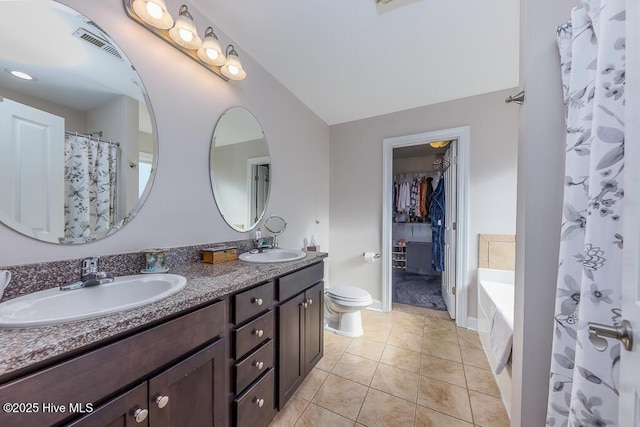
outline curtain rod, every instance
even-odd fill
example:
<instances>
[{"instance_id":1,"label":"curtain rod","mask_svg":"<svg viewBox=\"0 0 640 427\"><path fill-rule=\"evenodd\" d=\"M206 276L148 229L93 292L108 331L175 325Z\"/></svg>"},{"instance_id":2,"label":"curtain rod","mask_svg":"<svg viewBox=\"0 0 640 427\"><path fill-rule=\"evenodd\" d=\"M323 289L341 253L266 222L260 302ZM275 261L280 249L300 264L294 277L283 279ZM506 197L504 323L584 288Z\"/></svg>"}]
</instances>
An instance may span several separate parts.
<instances>
[{"instance_id":1,"label":"curtain rod","mask_svg":"<svg viewBox=\"0 0 640 427\"><path fill-rule=\"evenodd\" d=\"M94 132L92 132L88 134L84 134L82 133L65 131L65 134L68 135L73 136L73 135L85 137L91 140L95 140L101 143L104 143L116 145L118 147L120 147L120 143L118 142L104 140L100 138L102 135L102 131ZM97 134L100 136L95 136L95 134Z\"/></svg>"}]
</instances>

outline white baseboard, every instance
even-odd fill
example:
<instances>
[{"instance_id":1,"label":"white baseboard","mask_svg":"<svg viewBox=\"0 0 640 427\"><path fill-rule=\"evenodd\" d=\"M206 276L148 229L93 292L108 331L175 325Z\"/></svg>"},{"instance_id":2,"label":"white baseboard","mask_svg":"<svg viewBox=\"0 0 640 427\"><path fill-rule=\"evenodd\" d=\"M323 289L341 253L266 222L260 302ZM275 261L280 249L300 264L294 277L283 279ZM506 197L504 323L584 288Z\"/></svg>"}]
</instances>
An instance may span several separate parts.
<instances>
[{"instance_id":1,"label":"white baseboard","mask_svg":"<svg viewBox=\"0 0 640 427\"><path fill-rule=\"evenodd\" d=\"M372 304L368 307L366 308L373 311L377 311L382 312L382 304L380 300L373 299L373 300Z\"/></svg>"},{"instance_id":2,"label":"white baseboard","mask_svg":"<svg viewBox=\"0 0 640 427\"><path fill-rule=\"evenodd\" d=\"M472 330L477 331L478 329L478 318L474 317L467 317L467 324L466 328Z\"/></svg>"}]
</instances>

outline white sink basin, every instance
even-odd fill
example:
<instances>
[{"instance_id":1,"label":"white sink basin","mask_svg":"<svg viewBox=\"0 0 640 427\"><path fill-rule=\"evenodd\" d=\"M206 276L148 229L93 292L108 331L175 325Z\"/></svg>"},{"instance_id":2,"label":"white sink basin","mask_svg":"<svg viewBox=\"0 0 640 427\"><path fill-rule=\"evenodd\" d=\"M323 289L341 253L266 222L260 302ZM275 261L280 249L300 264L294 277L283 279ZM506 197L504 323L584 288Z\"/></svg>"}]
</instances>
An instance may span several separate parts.
<instances>
[{"instance_id":1,"label":"white sink basin","mask_svg":"<svg viewBox=\"0 0 640 427\"><path fill-rule=\"evenodd\" d=\"M21 327L42 326L98 317L113 313L146 305L174 294L181 290L186 284L186 278L173 274L147 274L116 277L112 283L66 291L55 288L37 292L13 299L0 304L0 327Z\"/></svg>"},{"instance_id":2,"label":"white sink basin","mask_svg":"<svg viewBox=\"0 0 640 427\"><path fill-rule=\"evenodd\" d=\"M306 257L306 252L299 250L294 250L277 248L275 249L266 249L262 252L255 253L249 252L244 253L239 256L240 260L252 263L273 263L293 261Z\"/></svg>"}]
</instances>

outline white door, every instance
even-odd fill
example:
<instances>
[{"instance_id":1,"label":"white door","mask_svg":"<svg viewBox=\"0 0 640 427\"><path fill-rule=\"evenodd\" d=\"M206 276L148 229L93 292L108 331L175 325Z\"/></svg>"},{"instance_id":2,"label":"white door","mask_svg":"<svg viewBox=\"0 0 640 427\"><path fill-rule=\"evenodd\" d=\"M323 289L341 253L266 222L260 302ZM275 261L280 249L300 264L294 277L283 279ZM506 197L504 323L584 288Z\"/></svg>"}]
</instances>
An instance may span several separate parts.
<instances>
[{"instance_id":1,"label":"white door","mask_svg":"<svg viewBox=\"0 0 640 427\"><path fill-rule=\"evenodd\" d=\"M442 294L445 300L449 314L452 319L456 319L456 259L457 199L457 169L456 165L457 157L457 141L453 141L449 146L445 154L445 164L449 165L444 174L445 186L445 236L444 234L445 268L442 278Z\"/></svg>"},{"instance_id":2,"label":"white door","mask_svg":"<svg viewBox=\"0 0 640 427\"><path fill-rule=\"evenodd\" d=\"M627 112L625 122L625 178L624 233L624 255L622 317L630 323L633 330L633 347L630 351L621 350L619 426L640 426L640 374L638 368L640 364L640 188L640 121L640 30L637 25L629 25L633 22L640 22L640 5L638 1L627 1L627 27L626 54L627 58L626 103Z\"/></svg>"},{"instance_id":3,"label":"white door","mask_svg":"<svg viewBox=\"0 0 640 427\"><path fill-rule=\"evenodd\" d=\"M0 215L5 223L22 232L38 238L55 242L64 235L64 118L4 98L0 98L0 184Z\"/></svg>"}]
</instances>

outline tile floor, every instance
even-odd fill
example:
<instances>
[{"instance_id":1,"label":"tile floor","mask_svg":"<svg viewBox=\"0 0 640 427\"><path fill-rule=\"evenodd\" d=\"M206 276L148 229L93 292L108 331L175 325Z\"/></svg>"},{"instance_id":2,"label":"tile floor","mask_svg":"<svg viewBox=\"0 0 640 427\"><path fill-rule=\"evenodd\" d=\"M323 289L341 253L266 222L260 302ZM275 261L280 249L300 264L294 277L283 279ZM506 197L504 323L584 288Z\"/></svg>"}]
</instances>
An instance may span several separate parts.
<instances>
[{"instance_id":1,"label":"tile floor","mask_svg":"<svg viewBox=\"0 0 640 427\"><path fill-rule=\"evenodd\" d=\"M410 427L508 427L510 423L476 332L457 327L445 312L394 304L392 313L385 313L363 310L364 336L353 339L326 332L324 356L271 424L271 427L292 426L300 427L313 426L348 427L377 426Z\"/></svg>"}]
</instances>

